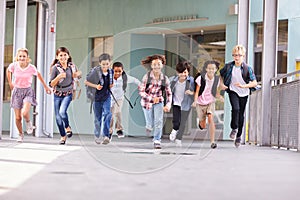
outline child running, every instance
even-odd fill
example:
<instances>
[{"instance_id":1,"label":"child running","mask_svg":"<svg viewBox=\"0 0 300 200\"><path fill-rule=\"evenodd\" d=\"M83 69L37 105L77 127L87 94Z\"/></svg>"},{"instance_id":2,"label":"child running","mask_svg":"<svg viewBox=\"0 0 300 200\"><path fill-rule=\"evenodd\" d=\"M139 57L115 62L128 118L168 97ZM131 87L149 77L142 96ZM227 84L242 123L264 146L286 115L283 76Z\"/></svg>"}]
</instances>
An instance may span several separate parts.
<instances>
[{"instance_id":1,"label":"child running","mask_svg":"<svg viewBox=\"0 0 300 200\"><path fill-rule=\"evenodd\" d=\"M222 101L218 88L221 85L223 90L225 86L219 82L219 76L216 75L216 73L219 68L219 62L211 60L205 62L203 67L202 72L195 80L196 84L196 88L194 98L194 104L196 107L197 114L198 116L199 122L198 126L201 130L206 128L206 116L208 119L209 128L211 147L213 150L218 146L215 142L215 128L214 119L213 115L215 110L215 104L216 98L220 98Z\"/></svg>"},{"instance_id":2,"label":"child running","mask_svg":"<svg viewBox=\"0 0 300 200\"><path fill-rule=\"evenodd\" d=\"M121 62L115 62L112 67L114 72L113 86L111 89L111 91L115 98L112 99L111 105L111 109L112 117L110 125L110 132L111 136L113 133L114 121L115 123L115 127L118 138L122 138L125 137L123 130L122 121L122 115L121 115L124 99L127 86L128 83L134 83L137 85L141 84L139 80L125 73L123 65ZM115 122L114 120L115 117Z\"/></svg>"},{"instance_id":3,"label":"child running","mask_svg":"<svg viewBox=\"0 0 300 200\"><path fill-rule=\"evenodd\" d=\"M144 114L146 123L146 133L148 134L153 131L153 137L154 149L161 149L161 140L163 124L163 112L169 112L171 107L172 96L169 79L162 73L162 69L166 61L164 55L152 55L141 61L141 64L149 70L143 77L142 82L139 86L139 93L142 98L141 101L141 105L143 109ZM166 103L164 106L164 98L163 94L165 91L166 97Z\"/></svg>"},{"instance_id":4,"label":"child running","mask_svg":"<svg viewBox=\"0 0 300 200\"><path fill-rule=\"evenodd\" d=\"M177 63L176 68L177 75L170 78L170 83L172 92L173 102L172 100L173 115L173 119L172 121L173 125L173 129L169 136L170 141L175 141L177 147L182 147L182 138L185 128L188 116L191 110L191 106L193 102L194 98L194 78L191 76L189 76L190 69L192 68L192 64L187 61Z\"/></svg>"}]
</instances>

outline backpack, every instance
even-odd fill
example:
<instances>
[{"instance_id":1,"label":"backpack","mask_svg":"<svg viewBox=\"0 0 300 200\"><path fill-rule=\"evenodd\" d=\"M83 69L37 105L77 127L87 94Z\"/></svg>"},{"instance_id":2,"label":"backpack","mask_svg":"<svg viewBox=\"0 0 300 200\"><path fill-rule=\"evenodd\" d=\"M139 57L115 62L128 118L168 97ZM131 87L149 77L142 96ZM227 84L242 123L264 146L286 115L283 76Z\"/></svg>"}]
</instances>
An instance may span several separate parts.
<instances>
[{"instance_id":1,"label":"backpack","mask_svg":"<svg viewBox=\"0 0 300 200\"><path fill-rule=\"evenodd\" d=\"M99 66L98 66L91 68L91 69L86 76L86 80L91 83L96 84L100 83L100 85L104 85L103 73L101 67ZM89 86L86 86L86 94L88 99L92 102L93 102L95 98L95 94L97 89ZM109 84L113 84L113 74L112 69L108 69L108 73L110 82Z\"/></svg>"},{"instance_id":2,"label":"backpack","mask_svg":"<svg viewBox=\"0 0 300 200\"><path fill-rule=\"evenodd\" d=\"M79 78L73 78L73 80L71 84L73 85L73 91L72 100L76 99L76 89L77 87L80 88L79 80ZM71 68L72 76L76 71L77 73L77 69L76 67L73 63L69 62L67 66ZM56 64L52 66L51 70L54 68L52 67L56 67L56 69L60 72L58 73L63 73L65 72L64 69L61 68L57 62ZM79 89L78 95L77 98L78 99L81 93L81 89ZM60 83L65 79L60 79L59 82ZM68 87L67 85L66 87Z\"/></svg>"},{"instance_id":3,"label":"backpack","mask_svg":"<svg viewBox=\"0 0 300 200\"><path fill-rule=\"evenodd\" d=\"M160 90L162 91L162 95L164 99L164 105L166 102L166 94L165 89L166 83L166 79L168 79L168 77L164 75L164 78L161 80L162 82ZM150 84L151 84L152 79L150 75L150 71L151 72L150 70L148 73L147 71L147 81L145 89L145 92L147 93L149 92L149 88L148 90Z\"/></svg>"},{"instance_id":4,"label":"backpack","mask_svg":"<svg viewBox=\"0 0 300 200\"><path fill-rule=\"evenodd\" d=\"M195 77L195 81L200 75L201 77L201 83L199 91L198 96L202 95L202 94L204 91L206 85L205 74L197 73ZM215 97L216 97L218 82L219 84L219 79L220 77L216 75L214 75L214 80L213 85L211 91L212 95ZM195 85L196 87L196 84Z\"/></svg>"},{"instance_id":5,"label":"backpack","mask_svg":"<svg viewBox=\"0 0 300 200\"><path fill-rule=\"evenodd\" d=\"M224 68L221 69L220 72L224 80L224 84L229 87L229 77L228 72L231 66L234 65L234 61L228 63L226 63L224 67ZM248 71L249 65L247 63L243 62L243 68L242 77L244 81L245 81L247 85L248 84L250 80L248 79L249 75L249 69ZM250 92L250 94L254 91L256 90L255 86L254 88L249 88Z\"/></svg>"}]
</instances>

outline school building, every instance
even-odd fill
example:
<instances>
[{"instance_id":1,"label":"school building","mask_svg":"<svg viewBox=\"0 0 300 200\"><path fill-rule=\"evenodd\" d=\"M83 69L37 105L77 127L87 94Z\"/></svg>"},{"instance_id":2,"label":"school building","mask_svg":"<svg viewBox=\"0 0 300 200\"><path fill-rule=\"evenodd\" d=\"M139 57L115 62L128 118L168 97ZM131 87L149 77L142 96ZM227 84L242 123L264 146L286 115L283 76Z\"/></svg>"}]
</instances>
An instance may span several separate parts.
<instances>
[{"instance_id":1,"label":"school building","mask_svg":"<svg viewBox=\"0 0 300 200\"><path fill-rule=\"evenodd\" d=\"M261 87L259 95L254 96L259 109L254 105L248 107L246 120L245 133L258 126L254 136L249 134L246 139L265 145L270 144L271 132L276 129L271 124L272 109L270 103L272 99L272 84L271 79L300 70L299 60L300 56L299 48L300 44L300 0L294 0L145 0L5 0L0 2L0 22L1 28L0 41L1 83L1 96L2 100L0 108L2 114L0 128L3 132L9 132L12 137L17 135L14 131L13 113L10 107L10 98L11 92L7 83L5 71L9 64L13 62L16 49L20 47L28 48L33 62L48 82L50 64L54 58L56 48L63 46L67 47L70 51L73 61L83 73L77 93L81 93L78 99L74 100L71 104L68 112L73 132L81 134L93 134L93 116L90 112L90 103L87 99L85 93L84 79L91 67L97 65L99 55L104 52L111 54L114 61L119 61L123 63L128 74L141 80L146 71L139 62L148 55L159 53L166 56L167 62L164 71L168 76L175 75L175 65L182 60L189 60L196 66L191 72L192 76L201 68L204 61L208 59L215 59L221 61L221 67L227 62L232 61L231 50L237 44L243 44L247 49L247 61L253 68ZM51 136L57 132L53 108L53 97L45 94L41 85L38 81L35 85L39 105L32 111L37 128L35 132L36 137ZM136 85L129 85L125 95L133 102L137 101L136 105L132 110L125 101L123 109L123 121L125 135L136 136L145 136L144 117L139 101ZM230 131L230 118L231 106L225 93L225 103L216 103L216 120L218 139L227 139ZM295 86L288 95L295 95L295 106L291 108L295 118L300 120L299 97L299 83L297 74L292 74L288 79L281 82L296 81ZM185 137L195 138L202 138L197 127L195 110L189 117ZM172 113L166 113L165 118L164 134L171 133ZM300 130L298 125L293 128L297 149Z\"/></svg>"}]
</instances>

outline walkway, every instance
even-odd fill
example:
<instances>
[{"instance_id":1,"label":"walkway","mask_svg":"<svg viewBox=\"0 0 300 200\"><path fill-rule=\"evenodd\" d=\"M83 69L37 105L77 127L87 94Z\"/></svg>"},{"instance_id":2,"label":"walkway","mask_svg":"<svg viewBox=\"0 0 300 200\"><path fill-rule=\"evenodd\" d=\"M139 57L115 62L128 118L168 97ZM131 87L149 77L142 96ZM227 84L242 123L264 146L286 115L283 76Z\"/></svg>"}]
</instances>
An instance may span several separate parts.
<instances>
[{"instance_id":1,"label":"walkway","mask_svg":"<svg viewBox=\"0 0 300 200\"><path fill-rule=\"evenodd\" d=\"M37 138L26 136L23 144L19 144L5 135L0 142L0 200L41 200L81 200L85 199L140 200L157 199L161 200L194 199L223 199L227 200L240 199L298 199L298 193L300 182L300 153L274 149L267 147L258 147L250 145L244 145L236 149L231 141L220 141L216 150L210 150L208 141L184 141L184 146L180 149L167 141L163 141L163 149L159 151L152 149L151 139L145 138L126 138L122 139L114 138L112 143L106 146L94 144L92 136L75 136L69 140L65 146L57 146L58 138Z\"/></svg>"}]
</instances>

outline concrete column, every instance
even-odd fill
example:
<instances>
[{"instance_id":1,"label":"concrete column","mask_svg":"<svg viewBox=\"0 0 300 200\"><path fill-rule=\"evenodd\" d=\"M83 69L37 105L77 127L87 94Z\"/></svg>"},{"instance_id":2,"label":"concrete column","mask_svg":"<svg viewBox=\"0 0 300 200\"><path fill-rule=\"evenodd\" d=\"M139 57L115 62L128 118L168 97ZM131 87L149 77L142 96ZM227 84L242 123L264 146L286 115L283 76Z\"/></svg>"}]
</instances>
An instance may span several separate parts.
<instances>
[{"instance_id":1,"label":"concrete column","mask_svg":"<svg viewBox=\"0 0 300 200\"><path fill-rule=\"evenodd\" d=\"M238 5L238 44L244 45L246 49L248 49L248 45L249 29L249 15L250 5L249 0L239 0ZM249 56L246 56L246 60L248 57ZM247 54L249 53L247 50ZM247 60L246 61L247 63Z\"/></svg>"},{"instance_id":2,"label":"concrete column","mask_svg":"<svg viewBox=\"0 0 300 200\"><path fill-rule=\"evenodd\" d=\"M37 30L38 34L37 43L37 67L47 84L49 81L50 63L54 60L55 56L55 42L56 36L55 32L56 16L56 0L50 0L44 1L39 0L38 11L38 26ZM53 96L46 94L43 87L38 86L36 91L38 104L35 111L39 114L36 117L36 137L46 136L53 137Z\"/></svg>"},{"instance_id":3,"label":"concrete column","mask_svg":"<svg viewBox=\"0 0 300 200\"><path fill-rule=\"evenodd\" d=\"M14 25L14 42L13 46L14 56L15 57L17 49L20 48L26 47L26 37L27 17L27 7L28 1L26 0L15 0L15 6ZM15 122L14 110L12 108L11 110L11 114L10 133L10 137L15 138L18 136L18 131Z\"/></svg>"},{"instance_id":4,"label":"concrete column","mask_svg":"<svg viewBox=\"0 0 300 200\"><path fill-rule=\"evenodd\" d=\"M5 30L6 12L6 1L0 1L0 30L3 30L1 31L0 32L0 66L3 66L1 67L0 68L0 85L3 87L0 87L0 126L0 141L2 137L2 122L3 104L3 94L4 76L4 56L5 38Z\"/></svg>"},{"instance_id":5,"label":"concrete column","mask_svg":"<svg viewBox=\"0 0 300 200\"><path fill-rule=\"evenodd\" d=\"M248 52L249 29L249 22L250 17L249 15L250 11L250 6L249 0L239 0L238 5L238 34L237 43L243 45L247 50L245 60L248 64L248 58L249 50ZM248 115L247 115L249 107L247 105L245 113L245 118L243 131L242 138L242 143L245 143L246 134L246 125L248 121Z\"/></svg>"},{"instance_id":6,"label":"concrete column","mask_svg":"<svg viewBox=\"0 0 300 200\"><path fill-rule=\"evenodd\" d=\"M257 140L264 146L269 146L271 139L271 82L271 78L275 77L277 72L276 73L277 65L277 49L278 21L277 17L278 9L278 0L264 0L263 23L263 30L264 38L263 36L262 63L262 113L261 111L262 119L262 133L258 136L262 138Z\"/></svg>"}]
</instances>

